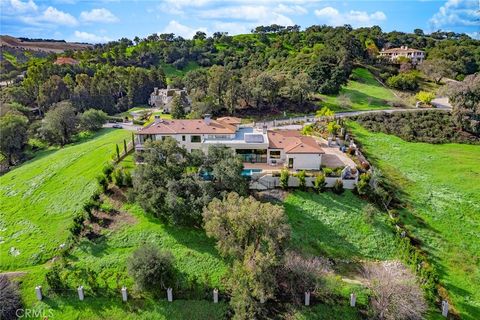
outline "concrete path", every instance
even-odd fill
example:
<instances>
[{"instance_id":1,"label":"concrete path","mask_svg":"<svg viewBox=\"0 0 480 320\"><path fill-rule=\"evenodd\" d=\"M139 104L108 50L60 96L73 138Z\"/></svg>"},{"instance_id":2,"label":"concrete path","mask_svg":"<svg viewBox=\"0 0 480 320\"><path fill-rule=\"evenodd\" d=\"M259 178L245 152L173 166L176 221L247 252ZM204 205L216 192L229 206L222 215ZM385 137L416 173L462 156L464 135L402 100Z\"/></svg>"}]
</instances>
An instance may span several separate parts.
<instances>
[{"instance_id":1,"label":"concrete path","mask_svg":"<svg viewBox=\"0 0 480 320\"><path fill-rule=\"evenodd\" d=\"M131 122L121 122L117 123L107 123L102 126L105 128L111 128L115 125L119 125L123 127L121 128L127 130L132 131L138 131L139 128L141 128L143 127L139 125L135 125Z\"/></svg>"},{"instance_id":2,"label":"concrete path","mask_svg":"<svg viewBox=\"0 0 480 320\"><path fill-rule=\"evenodd\" d=\"M452 105L449 102L449 101L448 97L440 97L433 99L431 103L434 106L439 109L445 109L447 110L452 109Z\"/></svg>"}]
</instances>

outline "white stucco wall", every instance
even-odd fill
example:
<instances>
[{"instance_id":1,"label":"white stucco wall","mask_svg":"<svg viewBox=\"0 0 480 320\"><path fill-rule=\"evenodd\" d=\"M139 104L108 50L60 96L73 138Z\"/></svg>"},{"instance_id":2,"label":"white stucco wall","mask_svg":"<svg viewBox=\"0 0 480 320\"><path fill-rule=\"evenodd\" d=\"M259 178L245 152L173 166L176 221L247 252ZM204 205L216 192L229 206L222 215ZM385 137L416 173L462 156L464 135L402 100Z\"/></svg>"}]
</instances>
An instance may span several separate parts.
<instances>
[{"instance_id":1,"label":"white stucco wall","mask_svg":"<svg viewBox=\"0 0 480 320\"><path fill-rule=\"evenodd\" d=\"M321 154L287 154L286 157L286 162L288 165L290 157L291 158L293 158L293 169L298 170L306 169L307 170L318 170L320 169L321 161Z\"/></svg>"}]
</instances>

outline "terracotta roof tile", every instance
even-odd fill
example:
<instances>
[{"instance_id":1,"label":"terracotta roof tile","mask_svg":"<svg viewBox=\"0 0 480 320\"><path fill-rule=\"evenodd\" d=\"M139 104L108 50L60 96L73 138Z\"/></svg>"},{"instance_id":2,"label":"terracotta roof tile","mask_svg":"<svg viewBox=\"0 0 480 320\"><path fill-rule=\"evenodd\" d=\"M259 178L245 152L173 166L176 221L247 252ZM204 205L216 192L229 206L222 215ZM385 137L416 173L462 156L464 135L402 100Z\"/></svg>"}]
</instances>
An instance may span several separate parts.
<instances>
[{"instance_id":1,"label":"terracotta roof tile","mask_svg":"<svg viewBox=\"0 0 480 320\"><path fill-rule=\"evenodd\" d=\"M210 120L210 124L207 125L203 119L187 120L181 119L183 120L161 120L153 123L147 127L143 128L136 133L141 134L214 134L234 134L236 131L236 127L232 125L220 121Z\"/></svg>"},{"instance_id":2,"label":"terracotta roof tile","mask_svg":"<svg viewBox=\"0 0 480 320\"><path fill-rule=\"evenodd\" d=\"M280 130L278 131L268 131L269 144L269 148L280 149L284 149L285 152L291 154L296 153L300 153L315 154L324 153L322 149L312 137L304 136L298 131L294 130Z\"/></svg>"}]
</instances>

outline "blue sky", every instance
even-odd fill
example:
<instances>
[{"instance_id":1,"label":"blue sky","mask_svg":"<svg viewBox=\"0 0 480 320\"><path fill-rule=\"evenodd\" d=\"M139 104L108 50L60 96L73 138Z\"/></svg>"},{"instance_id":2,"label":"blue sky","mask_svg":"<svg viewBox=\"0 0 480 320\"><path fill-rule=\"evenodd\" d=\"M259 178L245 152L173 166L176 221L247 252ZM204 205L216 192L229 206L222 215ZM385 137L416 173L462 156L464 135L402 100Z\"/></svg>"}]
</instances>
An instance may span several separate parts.
<instances>
[{"instance_id":1,"label":"blue sky","mask_svg":"<svg viewBox=\"0 0 480 320\"><path fill-rule=\"evenodd\" d=\"M367 1L355 0L347 1L305 0L165 0L161 1L145 0L100 0L96 1L68 0L0 0L1 18L0 33L33 38L51 38L94 43L110 41L125 37L132 39L135 36L144 37L153 33L173 33L189 39L198 29L211 34L216 31L225 31L232 34L249 32L254 26L275 24L286 25L297 24L304 28L314 24L342 25L350 24L354 27L378 25L385 31L395 30L409 32L416 28L421 28L427 33L438 29L465 33L480 38L480 0L419 0L401 1L395 0L377 1L373 0Z\"/></svg>"}]
</instances>

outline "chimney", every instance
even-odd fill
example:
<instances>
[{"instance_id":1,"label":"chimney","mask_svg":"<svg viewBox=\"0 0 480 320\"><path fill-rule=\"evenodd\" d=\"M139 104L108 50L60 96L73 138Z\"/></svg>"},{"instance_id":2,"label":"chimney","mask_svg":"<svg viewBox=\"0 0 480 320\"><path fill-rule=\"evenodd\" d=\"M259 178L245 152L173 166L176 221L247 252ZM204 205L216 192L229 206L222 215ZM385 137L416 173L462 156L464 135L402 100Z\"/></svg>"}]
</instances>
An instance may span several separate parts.
<instances>
[{"instance_id":1,"label":"chimney","mask_svg":"<svg viewBox=\"0 0 480 320\"><path fill-rule=\"evenodd\" d=\"M204 117L204 121L206 125L210 125L211 121L211 115L209 114L205 114Z\"/></svg>"},{"instance_id":2,"label":"chimney","mask_svg":"<svg viewBox=\"0 0 480 320\"><path fill-rule=\"evenodd\" d=\"M160 116L161 115L154 115L154 123L161 123L163 121Z\"/></svg>"}]
</instances>

